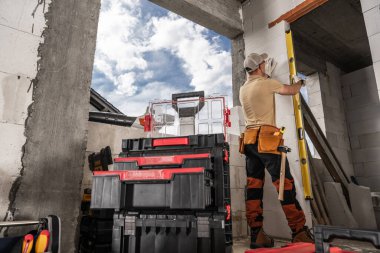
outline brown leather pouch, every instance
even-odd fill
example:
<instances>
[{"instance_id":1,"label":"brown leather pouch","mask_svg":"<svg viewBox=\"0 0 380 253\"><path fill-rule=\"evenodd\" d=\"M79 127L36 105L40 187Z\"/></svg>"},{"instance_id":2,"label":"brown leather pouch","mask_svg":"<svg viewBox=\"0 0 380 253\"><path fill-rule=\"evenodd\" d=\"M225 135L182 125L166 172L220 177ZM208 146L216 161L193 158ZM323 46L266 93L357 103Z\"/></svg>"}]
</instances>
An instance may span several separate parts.
<instances>
[{"instance_id":1,"label":"brown leather pouch","mask_svg":"<svg viewBox=\"0 0 380 253\"><path fill-rule=\"evenodd\" d=\"M283 141L282 136L284 136L280 133L280 129L277 128L273 126L266 125L262 126L261 126L259 134L258 143L258 151L259 153L263 153L282 154L277 150L279 146L283 145Z\"/></svg>"},{"instance_id":2,"label":"brown leather pouch","mask_svg":"<svg viewBox=\"0 0 380 253\"><path fill-rule=\"evenodd\" d=\"M241 134L239 138L239 153L244 154L244 135L246 134L242 133Z\"/></svg>"},{"instance_id":3,"label":"brown leather pouch","mask_svg":"<svg viewBox=\"0 0 380 253\"><path fill-rule=\"evenodd\" d=\"M255 128L246 129L246 130L244 134L244 144L246 145L251 144L255 144L257 142L257 138L259 131L259 129L257 128Z\"/></svg>"}]
</instances>

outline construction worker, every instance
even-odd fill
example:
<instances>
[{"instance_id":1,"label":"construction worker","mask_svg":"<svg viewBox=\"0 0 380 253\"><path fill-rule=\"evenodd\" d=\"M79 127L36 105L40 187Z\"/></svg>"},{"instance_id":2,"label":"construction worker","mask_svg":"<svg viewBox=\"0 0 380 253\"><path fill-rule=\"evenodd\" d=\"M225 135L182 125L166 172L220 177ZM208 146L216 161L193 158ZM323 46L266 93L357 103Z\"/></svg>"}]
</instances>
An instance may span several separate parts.
<instances>
[{"instance_id":1,"label":"construction worker","mask_svg":"<svg viewBox=\"0 0 380 253\"><path fill-rule=\"evenodd\" d=\"M252 53L245 58L244 67L247 74L247 80L240 89L240 100L244 114L246 124L246 128L241 146L241 152L245 152L246 158L247 186L246 209L246 213L248 224L251 229L251 248L269 247L273 247L274 241L263 230L263 202L262 204L265 167L271 176L274 185L279 191L279 182L281 162L281 156L277 149L282 140L282 133L277 132L275 117L275 93L282 95L295 95L301 90L302 82L300 81L292 85L285 85L276 80L269 78L273 61L267 58L268 54L260 54ZM281 204L293 236L293 242L313 242L312 238L305 224L305 216L296 198L296 191L293 178L290 172L288 160L286 160L286 168L284 190L284 199Z\"/></svg>"}]
</instances>

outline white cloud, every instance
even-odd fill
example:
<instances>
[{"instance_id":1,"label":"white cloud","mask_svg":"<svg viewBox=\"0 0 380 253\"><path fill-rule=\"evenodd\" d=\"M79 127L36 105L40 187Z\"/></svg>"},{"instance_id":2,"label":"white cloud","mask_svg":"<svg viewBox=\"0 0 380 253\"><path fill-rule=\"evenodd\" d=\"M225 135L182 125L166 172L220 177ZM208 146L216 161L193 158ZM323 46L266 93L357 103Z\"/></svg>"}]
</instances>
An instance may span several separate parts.
<instances>
[{"instance_id":1,"label":"white cloud","mask_svg":"<svg viewBox=\"0 0 380 253\"><path fill-rule=\"evenodd\" d=\"M150 61L145 58L147 53L159 50L166 50L179 59L184 73L192 80L183 87L191 86L195 90L204 90L208 96L215 93L232 95L231 59L230 52L220 49L220 40L218 36L211 38L207 36L207 29L177 15L171 13L166 16L156 17L151 13L145 13L142 4L142 0L103 0L98 30L97 45L94 67L101 72L115 85L113 93L98 91L122 111L131 115L138 115L143 113L149 101L155 98L160 99L165 97L170 98L171 94L177 92L179 88L173 88L175 84L155 81L154 77L158 74L149 67ZM163 64L160 74L177 70L169 69ZM148 83L145 87L141 88L141 83Z\"/></svg>"},{"instance_id":2,"label":"white cloud","mask_svg":"<svg viewBox=\"0 0 380 253\"><path fill-rule=\"evenodd\" d=\"M197 90L204 90L208 93L225 93L226 87L230 87L232 82L231 71L232 66L230 53L220 49L217 38L208 39L205 34L207 30L204 28L190 21L173 14L169 14L168 16L159 18L155 17L152 20L154 34L151 38L150 45L153 49L167 49L181 59L184 63L183 67L188 75L192 77L191 85Z\"/></svg>"},{"instance_id":3,"label":"white cloud","mask_svg":"<svg viewBox=\"0 0 380 253\"><path fill-rule=\"evenodd\" d=\"M136 92L137 88L134 86L136 74L132 72L130 72L119 76L117 80L117 93L124 95L130 96L134 94Z\"/></svg>"}]
</instances>

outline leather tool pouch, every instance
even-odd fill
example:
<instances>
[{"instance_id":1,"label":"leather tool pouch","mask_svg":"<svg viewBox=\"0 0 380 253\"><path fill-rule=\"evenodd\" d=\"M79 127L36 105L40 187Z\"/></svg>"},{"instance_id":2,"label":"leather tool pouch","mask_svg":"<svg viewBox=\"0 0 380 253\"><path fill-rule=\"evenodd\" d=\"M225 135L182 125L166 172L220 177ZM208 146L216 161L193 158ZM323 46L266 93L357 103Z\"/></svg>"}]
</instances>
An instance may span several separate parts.
<instances>
[{"instance_id":1,"label":"leather tool pouch","mask_svg":"<svg viewBox=\"0 0 380 253\"><path fill-rule=\"evenodd\" d=\"M244 150L244 135L246 134L242 133L241 134L239 138L239 153L243 154L245 153Z\"/></svg>"},{"instance_id":2,"label":"leather tool pouch","mask_svg":"<svg viewBox=\"0 0 380 253\"><path fill-rule=\"evenodd\" d=\"M280 133L280 129L277 128L273 126L266 125L262 126L261 126L259 134L258 143L258 151L259 153L263 153L282 154L277 150L279 146L283 145L284 141L282 138L284 136Z\"/></svg>"},{"instance_id":3,"label":"leather tool pouch","mask_svg":"<svg viewBox=\"0 0 380 253\"><path fill-rule=\"evenodd\" d=\"M245 132L241 134L240 138L239 147L239 152L242 154L244 154L244 145L253 144L254 144L257 142L257 138L259 130L260 129L246 129L246 131Z\"/></svg>"}]
</instances>

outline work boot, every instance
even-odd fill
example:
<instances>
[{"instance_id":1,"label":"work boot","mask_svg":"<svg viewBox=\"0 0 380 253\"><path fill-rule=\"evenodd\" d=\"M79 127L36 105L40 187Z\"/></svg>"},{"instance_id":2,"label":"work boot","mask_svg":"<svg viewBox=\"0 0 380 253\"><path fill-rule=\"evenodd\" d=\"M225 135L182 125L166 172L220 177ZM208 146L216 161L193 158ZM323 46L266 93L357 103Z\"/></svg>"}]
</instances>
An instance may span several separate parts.
<instances>
[{"instance_id":1,"label":"work boot","mask_svg":"<svg viewBox=\"0 0 380 253\"><path fill-rule=\"evenodd\" d=\"M274 246L274 240L267 235L263 230L262 227L257 227L259 228L251 228L251 240L250 247L251 249L260 248L269 248Z\"/></svg>"},{"instance_id":2,"label":"work boot","mask_svg":"<svg viewBox=\"0 0 380 253\"><path fill-rule=\"evenodd\" d=\"M311 235L310 229L306 226L299 230L299 231L292 234L292 242L294 243L301 242L310 243L314 243L314 239L312 233Z\"/></svg>"}]
</instances>

